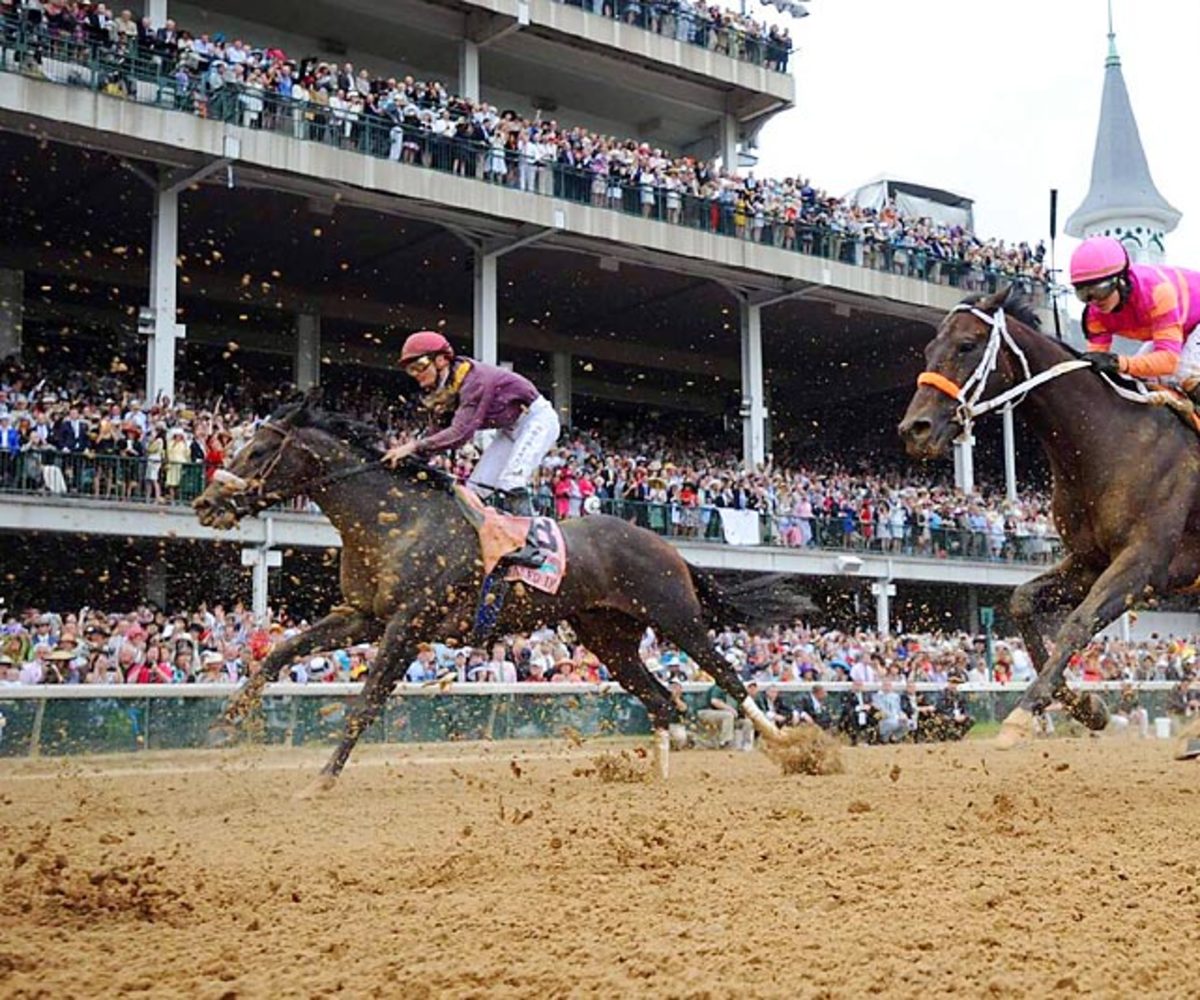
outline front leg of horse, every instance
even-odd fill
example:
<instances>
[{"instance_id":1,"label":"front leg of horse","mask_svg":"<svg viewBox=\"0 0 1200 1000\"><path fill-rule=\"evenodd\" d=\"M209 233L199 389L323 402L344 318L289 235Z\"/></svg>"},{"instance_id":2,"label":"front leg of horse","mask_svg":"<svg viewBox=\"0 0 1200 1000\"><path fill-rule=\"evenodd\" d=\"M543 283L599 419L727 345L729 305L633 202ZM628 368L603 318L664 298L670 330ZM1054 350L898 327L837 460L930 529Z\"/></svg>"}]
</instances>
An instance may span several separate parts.
<instances>
[{"instance_id":1,"label":"front leg of horse","mask_svg":"<svg viewBox=\"0 0 1200 1000\"><path fill-rule=\"evenodd\" d=\"M1012 597L1010 610L1034 667L1040 675L1049 659L1041 625L1044 616L1076 606L1083 601L1099 576L1099 572L1082 564L1070 554L1061 563L1017 588ZM1024 701L1008 715L995 742L999 749L1009 749L1032 737L1036 716L1042 713L1051 700L1048 696L1026 706Z\"/></svg>"},{"instance_id":2,"label":"front leg of horse","mask_svg":"<svg viewBox=\"0 0 1200 1000\"><path fill-rule=\"evenodd\" d=\"M375 639L383 629L383 623L366 613L350 608L339 608L320 620L308 629L278 644L263 662L261 670L244 685L228 705L220 718L210 725L208 732L208 746L222 746L234 740L239 724L258 706L264 687L277 679L281 671L299 658L313 652Z\"/></svg>"},{"instance_id":3,"label":"front leg of horse","mask_svg":"<svg viewBox=\"0 0 1200 1000\"><path fill-rule=\"evenodd\" d=\"M348 720L341 740L315 782L299 794L298 798L309 798L333 788L350 755L361 736L374 722L398 680L406 660L403 654L407 651L406 629L389 625L367 679Z\"/></svg>"},{"instance_id":4,"label":"front leg of horse","mask_svg":"<svg viewBox=\"0 0 1200 1000\"><path fill-rule=\"evenodd\" d=\"M1034 715L1057 697L1072 716L1092 730L1103 729L1108 720L1107 707L1095 693L1077 694L1069 689L1063 681L1065 667L1073 653L1084 646L1094 634L1117 618L1134 598L1142 596L1150 580L1150 567L1162 564L1146 546L1131 546L1122 552L1097 579L1082 602L1068 617L1055 637L1055 649L1012 713L1006 718L996 742L998 748L1007 749L1031 737Z\"/></svg>"}]
</instances>

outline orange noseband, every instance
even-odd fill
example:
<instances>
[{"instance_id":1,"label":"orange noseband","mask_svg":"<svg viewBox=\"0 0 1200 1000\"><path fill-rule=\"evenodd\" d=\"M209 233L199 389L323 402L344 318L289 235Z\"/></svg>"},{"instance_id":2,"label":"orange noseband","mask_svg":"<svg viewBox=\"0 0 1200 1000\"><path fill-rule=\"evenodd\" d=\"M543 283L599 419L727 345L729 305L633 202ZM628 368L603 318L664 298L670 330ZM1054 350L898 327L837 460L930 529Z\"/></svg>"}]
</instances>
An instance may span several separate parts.
<instances>
[{"instance_id":1,"label":"orange noseband","mask_svg":"<svg viewBox=\"0 0 1200 1000\"><path fill-rule=\"evenodd\" d=\"M940 373L929 371L925 371L918 375L917 386L929 386L939 390L957 401L961 401L962 390L955 382Z\"/></svg>"}]
</instances>

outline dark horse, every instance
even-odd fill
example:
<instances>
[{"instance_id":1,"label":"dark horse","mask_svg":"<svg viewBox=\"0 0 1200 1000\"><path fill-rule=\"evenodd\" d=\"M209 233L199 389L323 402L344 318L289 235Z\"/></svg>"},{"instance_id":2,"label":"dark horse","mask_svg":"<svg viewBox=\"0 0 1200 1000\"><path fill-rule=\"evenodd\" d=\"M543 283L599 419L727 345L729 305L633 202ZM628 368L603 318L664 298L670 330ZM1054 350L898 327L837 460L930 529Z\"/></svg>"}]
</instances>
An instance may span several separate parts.
<instances>
[{"instance_id":1,"label":"dark horse","mask_svg":"<svg viewBox=\"0 0 1200 1000\"><path fill-rule=\"evenodd\" d=\"M310 652L379 639L378 654L341 740L321 774L326 788L341 771L359 736L372 723L423 639L462 640L471 637L483 576L478 536L449 491L450 477L416 461L391 470L379 462L378 429L323 411L307 400L286 405L272 415L193 504L201 523L221 529L299 493L314 499L343 539L340 568L341 604L305 631L277 645L215 726L215 736L227 735L257 702L265 684L276 679L284 667ZM665 751L665 733L686 714L639 659L639 644L647 625L678 645L742 704L761 731L774 736L773 726L758 712L735 670L712 648L707 632L721 614L739 622L749 617L660 537L613 517L595 515L562 524L569 572L554 596L525 587L513 587L495 626L502 634L566 620L580 639L646 707Z\"/></svg>"},{"instance_id":2,"label":"dark horse","mask_svg":"<svg viewBox=\"0 0 1200 1000\"><path fill-rule=\"evenodd\" d=\"M975 407L1060 364L1066 373L1031 388L1024 404L1024 418L1047 454L1053 477L1052 516L1068 553L1058 565L1017 588L1010 607L1039 675L1002 726L997 745L1008 748L1029 738L1034 718L1055 698L1090 729L1104 728L1108 713L1097 695L1073 695L1062 680L1069 657L1128 608L1159 595L1190 589L1200 577L1200 440L1168 409L1120 399L1100 377L1062 344L1037 332L1038 315L1010 288L993 295L969 299L942 320L935 338L925 349L926 372L898 429L911 456L926 459L942 455L971 415L952 394L963 385L982 386L984 397L971 393ZM1048 655L1039 618L1069 611L1054 637L1054 652ZM1183 738L1177 756L1200 756L1200 740Z\"/></svg>"}]
</instances>

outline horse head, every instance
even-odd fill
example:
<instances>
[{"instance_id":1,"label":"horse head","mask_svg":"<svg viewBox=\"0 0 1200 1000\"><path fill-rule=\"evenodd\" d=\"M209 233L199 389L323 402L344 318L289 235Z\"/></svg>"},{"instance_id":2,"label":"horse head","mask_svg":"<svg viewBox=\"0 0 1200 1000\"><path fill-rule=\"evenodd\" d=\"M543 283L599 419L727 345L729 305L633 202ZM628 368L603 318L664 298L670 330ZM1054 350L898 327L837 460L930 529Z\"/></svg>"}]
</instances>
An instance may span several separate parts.
<instances>
[{"instance_id":1,"label":"horse head","mask_svg":"<svg viewBox=\"0 0 1200 1000\"><path fill-rule=\"evenodd\" d=\"M968 390L978 390L976 397L990 389L994 392L1002 391L1017 383L1018 372L1003 343L997 342L999 334L995 318L996 310L1023 314L1026 322L1036 326L1037 320L1013 285L993 294L967 300L949 313L940 323L936 335L924 350L926 366L918 381L918 387L898 428L910 457L930 460L945 454L951 442L964 427L964 401Z\"/></svg>"},{"instance_id":2,"label":"horse head","mask_svg":"<svg viewBox=\"0 0 1200 1000\"><path fill-rule=\"evenodd\" d=\"M250 516L300 493L326 471L328 463L327 449L321 447L321 433L311 427L316 405L310 398L285 405L260 424L251 439L239 449L227 467L216 471L207 487L192 503L201 524L219 529L230 529L245 516Z\"/></svg>"}]
</instances>

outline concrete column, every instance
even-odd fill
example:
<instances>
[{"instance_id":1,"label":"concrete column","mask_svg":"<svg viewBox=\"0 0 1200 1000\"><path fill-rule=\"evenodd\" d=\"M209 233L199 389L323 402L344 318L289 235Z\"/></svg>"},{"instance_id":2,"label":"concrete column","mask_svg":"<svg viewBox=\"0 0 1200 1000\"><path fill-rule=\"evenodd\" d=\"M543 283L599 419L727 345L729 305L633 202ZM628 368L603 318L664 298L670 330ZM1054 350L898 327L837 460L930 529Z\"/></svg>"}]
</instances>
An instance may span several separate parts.
<instances>
[{"instance_id":1,"label":"concrete column","mask_svg":"<svg viewBox=\"0 0 1200 1000\"><path fill-rule=\"evenodd\" d=\"M479 102L479 47L477 43L469 39L462 39L459 44L459 74L458 95L474 102Z\"/></svg>"},{"instance_id":2,"label":"concrete column","mask_svg":"<svg viewBox=\"0 0 1200 1000\"><path fill-rule=\"evenodd\" d=\"M0 269L0 361L14 355L19 357L22 348L23 326L24 271Z\"/></svg>"},{"instance_id":3,"label":"concrete column","mask_svg":"<svg viewBox=\"0 0 1200 1000\"><path fill-rule=\"evenodd\" d=\"M1012 406L1011 402L1004 406L1002 411L1003 421L1003 442L1006 494L1007 499L1011 501L1017 501L1017 486L1014 419Z\"/></svg>"},{"instance_id":4,"label":"concrete column","mask_svg":"<svg viewBox=\"0 0 1200 1000\"><path fill-rule=\"evenodd\" d=\"M973 469L973 449L975 442L973 435L960 435L954 442L955 485L964 494L973 494L975 490L975 485Z\"/></svg>"},{"instance_id":5,"label":"concrete column","mask_svg":"<svg viewBox=\"0 0 1200 1000\"><path fill-rule=\"evenodd\" d=\"M168 565L164 559L156 559L151 561L145 566L143 590L145 602L165 611L167 607Z\"/></svg>"},{"instance_id":6,"label":"concrete column","mask_svg":"<svg viewBox=\"0 0 1200 1000\"><path fill-rule=\"evenodd\" d=\"M751 304L743 299L739 303L740 322L742 399L740 412L743 423L743 463L750 470L765 461L765 406L761 324L761 306Z\"/></svg>"},{"instance_id":7,"label":"concrete column","mask_svg":"<svg viewBox=\"0 0 1200 1000\"><path fill-rule=\"evenodd\" d=\"M890 634L890 598L895 595L895 586L890 579L883 579L872 584L871 589L876 601L876 629L879 635L885 637Z\"/></svg>"},{"instance_id":8,"label":"concrete column","mask_svg":"<svg viewBox=\"0 0 1200 1000\"><path fill-rule=\"evenodd\" d=\"M147 0L145 8L145 14L150 18L152 26L157 29L163 27L168 17L167 6L167 0Z\"/></svg>"},{"instance_id":9,"label":"concrete column","mask_svg":"<svg viewBox=\"0 0 1200 1000\"><path fill-rule=\"evenodd\" d=\"M177 307L178 193L172 189L156 192L151 245L150 288L150 307L152 326L147 359L146 399L148 405L164 395L175 401L175 362L176 340L183 336L183 327L176 323Z\"/></svg>"},{"instance_id":10,"label":"concrete column","mask_svg":"<svg viewBox=\"0 0 1200 1000\"><path fill-rule=\"evenodd\" d=\"M572 355L566 352L554 352L553 357L553 381L554 405L563 428L570 428L572 421Z\"/></svg>"},{"instance_id":11,"label":"concrete column","mask_svg":"<svg viewBox=\"0 0 1200 1000\"><path fill-rule=\"evenodd\" d=\"M296 351L293 361L293 381L300 390L307 390L320 384L321 333L320 315L312 313L299 313L296 319Z\"/></svg>"},{"instance_id":12,"label":"concrete column","mask_svg":"<svg viewBox=\"0 0 1200 1000\"><path fill-rule=\"evenodd\" d=\"M474 308L473 355L477 360L494 365L498 359L497 296L497 255L476 251L474 255Z\"/></svg>"},{"instance_id":13,"label":"concrete column","mask_svg":"<svg viewBox=\"0 0 1200 1000\"><path fill-rule=\"evenodd\" d=\"M721 129L719 137L719 148L724 168L731 175L738 172L738 161L737 150L738 144L739 122L733 114L725 113L721 120Z\"/></svg>"},{"instance_id":14,"label":"concrete column","mask_svg":"<svg viewBox=\"0 0 1200 1000\"><path fill-rule=\"evenodd\" d=\"M967 620L968 618L967 631L972 635L977 634L981 629L981 625L979 613L979 592L977 586L972 585L967 587Z\"/></svg>"},{"instance_id":15,"label":"concrete column","mask_svg":"<svg viewBox=\"0 0 1200 1000\"><path fill-rule=\"evenodd\" d=\"M269 569L282 566L282 553L273 548L273 520L269 517L265 518L266 532L264 544L243 549L241 553L242 565L252 570L252 612L257 623L265 624L268 610L269 590Z\"/></svg>"}]
</instances>

